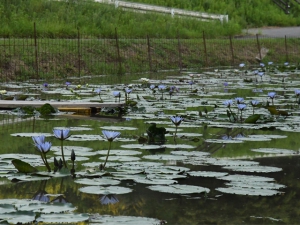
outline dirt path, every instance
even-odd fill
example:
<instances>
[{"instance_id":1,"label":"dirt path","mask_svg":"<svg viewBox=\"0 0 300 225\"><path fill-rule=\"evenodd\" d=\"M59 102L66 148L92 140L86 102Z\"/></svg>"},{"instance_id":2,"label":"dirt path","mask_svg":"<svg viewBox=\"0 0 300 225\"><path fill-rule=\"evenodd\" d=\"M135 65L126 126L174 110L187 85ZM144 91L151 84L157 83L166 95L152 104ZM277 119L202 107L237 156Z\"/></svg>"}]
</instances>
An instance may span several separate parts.
<instances>
[{"instance_id":1,"label":"dirt path","mask_svg":"<svg viewBox=\"0 0 300 225\"><path fill-rule=\"evenodd\" d=\"M300 37L300 26L296 27L270 27L256 28L246 29L248 30L243 30L243 34L248 35L246 34L254 35L259 34L268 37L279 37L281 38L286 36L289 37Z\"/></svg>"}]
</instances>

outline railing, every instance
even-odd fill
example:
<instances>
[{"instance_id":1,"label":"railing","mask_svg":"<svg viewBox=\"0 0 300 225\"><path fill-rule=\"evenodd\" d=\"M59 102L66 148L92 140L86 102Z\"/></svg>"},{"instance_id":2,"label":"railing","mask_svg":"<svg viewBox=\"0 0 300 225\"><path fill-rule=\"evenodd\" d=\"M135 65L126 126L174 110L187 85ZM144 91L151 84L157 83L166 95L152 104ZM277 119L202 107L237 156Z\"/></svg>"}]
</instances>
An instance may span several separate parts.
<instances>
[{"instance_id":1,"label":"railing","mask_svg":"<svg viewBox=\"0 0 300 225\"><path fill-rule=\"evenodd\" d=\"M291 1L287 0L273 0L274 3L283 10L284 10L285 13L288 14L290 13L289 8L290 10L290 6L289 2Z\"/></svg>"},{"instance_id":2,"label":"railing","mask_svg":"<svg viewBox=\"0 0 300 225\"><path fill-rule=\"evenodd\" d=\"M149 11L163 13L169 14L172 16L177 16L175 15L181 16L185 16L197 18L204 20L219 20L222 22L228 22L228 15L220 15L216 14L204 13L193 11L184 10L180 9L164 7L153 5L144 4L127 2L123 1L113 0L95 0L95 2L110 4L114 4L116 8L121 7L119 8L130 9L136 11L144 12Z\"/></svg>"},{"instance_id":3,"label":"railing","mask_svg":"<svg viewBox=\"0 0 300 225\"><path fill-rule=\"evenodd\" d=\"M68 80L69 77L81 77L99 75L107 75L145 73L158 73L162 71L196 71L207 70L215 68L236 68L240 63L244 63L248 66L257 66L260 61L266 63L271 61L275 64L282 64L285 62L296 65L300 62L300 37L269 38L258 35L245 38L226 37L217 39L212 39L206 38L204 31L202 37L191 39L183 39L178 36L165 39L149 38L134 39L118 37L117 32L115 39L96 38L87 36L78 32L78 39L61 39L39 38L35 35L31 38L4 38L0 39L0 82L7 82L12 81L20 82L27 81L32 79L37 81L44 80L48 81L61 79Z\"/></svg>"}]
</instances>

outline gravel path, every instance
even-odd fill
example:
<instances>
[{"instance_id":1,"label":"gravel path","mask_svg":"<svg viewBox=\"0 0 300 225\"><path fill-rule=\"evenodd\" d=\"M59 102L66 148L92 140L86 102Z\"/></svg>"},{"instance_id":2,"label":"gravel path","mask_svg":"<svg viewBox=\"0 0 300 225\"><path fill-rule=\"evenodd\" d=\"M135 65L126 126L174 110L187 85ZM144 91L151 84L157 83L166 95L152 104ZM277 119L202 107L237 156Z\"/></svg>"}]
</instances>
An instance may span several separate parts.
<instances>
[{"instance_id":1,"label":"gravel path","mask_svg":"<svg viewBox=\"0 0 300 225\"><path fill-rule=\"evenodd\" d=\"M296 27L269 27L257 28L253 28L245 30L243 30L243 34L248 35L255 35L257 34L268 37L277 37L281 38L286 36L287 37L299 37L300 39L300 26Z\"/></svg>"}]
</instances>

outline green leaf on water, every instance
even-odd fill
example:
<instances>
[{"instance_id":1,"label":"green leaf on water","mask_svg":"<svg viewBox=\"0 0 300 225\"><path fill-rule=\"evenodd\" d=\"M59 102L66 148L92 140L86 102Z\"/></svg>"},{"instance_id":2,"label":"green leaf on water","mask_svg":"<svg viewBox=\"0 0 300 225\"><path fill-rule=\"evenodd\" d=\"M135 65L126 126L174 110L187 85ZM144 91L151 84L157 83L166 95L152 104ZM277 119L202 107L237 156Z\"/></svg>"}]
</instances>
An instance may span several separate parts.
<instances>
[{"instance_id":1,"label":"green leaf on water","mask_svg":"<svg viewBox=\"0 0 300 225\"><path fill-rule=\"evenodd\" d=\"M38 170L34 167L32 166L28 163L18 159L14 159L13 158L12 163L18 171L18 172L23 173L31 173L38 172Z\"/></svg>"},{"instance_id":2,"label":"green leaf on water","mask_svg":"<svg viewBox=\"0 0 300 225\"><path fill-rule=\"evenodd\" d=\"M245 120L244 122L247 123L256 123L256 122L260 117L262 115L258 114L255 114L250 116L246 119Z\"/></svg>"}]
</instances>

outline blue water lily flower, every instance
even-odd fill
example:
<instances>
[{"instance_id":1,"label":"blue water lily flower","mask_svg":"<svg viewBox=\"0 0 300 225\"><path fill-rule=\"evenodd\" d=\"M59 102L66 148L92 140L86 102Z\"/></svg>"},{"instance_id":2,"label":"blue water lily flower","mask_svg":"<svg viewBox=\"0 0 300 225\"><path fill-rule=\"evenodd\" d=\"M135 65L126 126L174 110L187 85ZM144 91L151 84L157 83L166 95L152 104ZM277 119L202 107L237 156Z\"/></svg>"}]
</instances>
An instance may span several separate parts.
<instances>
[{"instance_id":1,"label":"blue water lily flower","mask_svg":"<svg viewBox=\"0 0 300 225\"><path fill-rule=\"evenodd\" d=\"M32 141L33 139L34 143L35 146L45 142L45 136L43 135L39 136L32 136Z\"/></svg>"},{"instance_id":2,"label":"blue water lily flower","mask_svg":"<svg viewBox=\"0 0 300 225\"><path fill-rule=\"evenodd\" d=\"M276 92L269 92L268 95L269 99L270 97L272 101L272 106L274 103L274 99L276 96Z\"/></svg>"},{"instance_id":3,"label":"blue water lily flower","mask_svg":"<svg viewBox=\"0 0 300 225\"><path fill-rule=\"evenodd\" d=\"M109 146L107 154L105 161L103 165L101 163L100 166L100 170L104 169L106 165L109 155L110 150L111 148L111 144L115 138L119 137L122 134L119 132L113 131L103 130L102 132L105 137L109 142Z\"/></svg>"},{"instance_id":4,"label":"blue water lily flower","mask_svg":"<svg viewBox=\"0 0 300 225\"><path fill-rule=\"evenodd\" d=\"M52 143L50 142L42 142L44 143L40 143L35 145L41 152L45 153L49 152L52 145Z\"/></svg>"},{"instance_id":5,"label":"blue water lily flower","mask_svg":"<svg viewBox=\"0 0 300 225\"><path fill-rule=\"evenodd\" d=\"M67 166L64 155L63 146L63 141L70 137L70 129L53 129L54 136L58 139L61 140L61 153L65 169L66 167L67 169Z\"/></svg>"},{"instance_id":6,"label":"blue water lily flower","mask_svg":"<svg viewBox=\"0 0 300 225\"><path fill-rule=\"evenodd\" d=\"M246 109L247 105L245 104L239 104L237 105L239 110L241 111L245 109Z\"/></svg>"},{"instance_id":7,"label":"blue water lily flower","mask_svg":"<svg viewBox=\"0 0 300 225\"><path fill-rule=\"evenodd\" d=\"M50 171L51 173L51 169L47 161L46 154L48 152L49 152L52 145L50 142L45 142L45 136L43 135L39 136L33 136L32 139L34 143L34 145L39 151L43 162L47 168L49 173Z\"/></svg>"},{"instance_id":8,"label":"blue water lily flower","mask_svg":"<svg viewBox=\"0 0 300 225\"><path fill-rule=\"evenodd\" d=\"M180 116L171 116L170 118L173 123L175 126L179 126L184 119Z\"/></svg>"},{"instance_id":9,"label":"blue water lily flower","mask_svg":"<svg viewBox=\"0 0 300 225\"><path fill-rule=\"evenodd\" d=\"M238 105L239 104L240 104L244 102L244 98L240 97L236 97L235 99Z\"/></svg>"},{"instance_id":10,"label":"blue water lily flower","mask_svg":"<svg viewBox=\"0 0 300 225\"><path fill-rule=\"evenodd\" d=\"M226 107L230 108L233 104L233 100L227 100L223 102Z\"/></svg>"},{"instance_id":11,"label":"blue water lily flower","mask_svg":"<svg viewBox=\"0 0 300 225\"><path fill-rule=\"evenodd\" d=\"M64 140L70 137L70 129L53 129L54 136L58 139L60 140Z\"/></svg>"},{"instance_id":12,"label":"blue water lily flower","mask_svg":"<svg viewBox=\"0 0 300 225\"><path fill-rule=\"evenodd\" d=\"M110 142L111 142L116 138L120 136L121 134L120 132L112 131L103 130L102 132L106 139Z\"/></svg>"},{"instance_id":13,"label":"blue water lily flower","mask_svg":"<svg viewBox=\"0 0 300 225\"><path fill-rule=\"evenodd\" d=\"M161 84L162 85L158 85L158 90L162 91L162 90L166 89L166 86Z\"/></svg>"}]
</instances>

